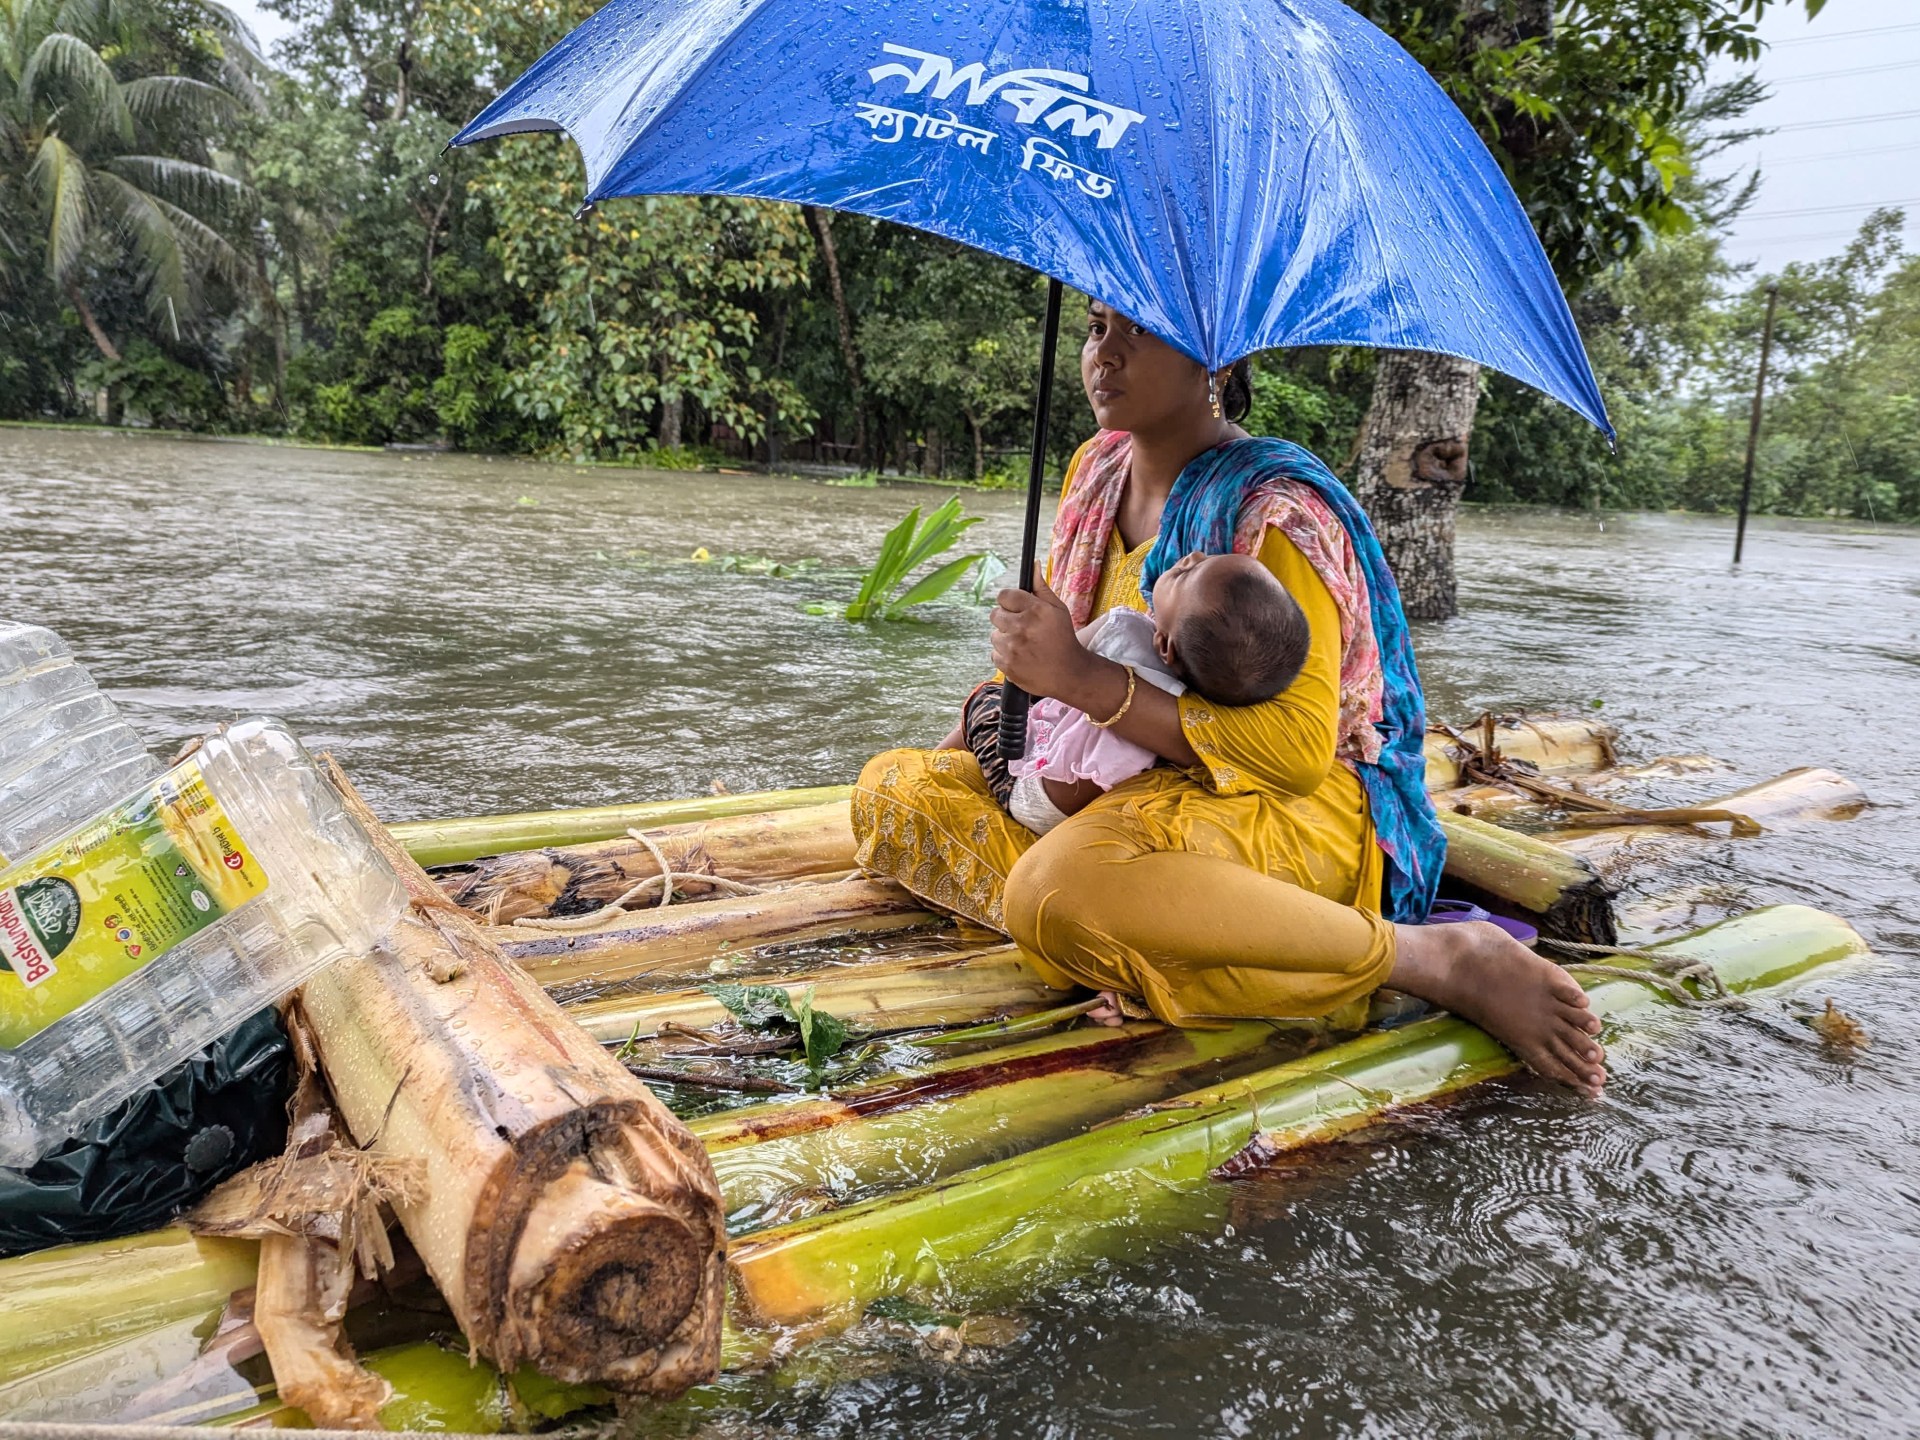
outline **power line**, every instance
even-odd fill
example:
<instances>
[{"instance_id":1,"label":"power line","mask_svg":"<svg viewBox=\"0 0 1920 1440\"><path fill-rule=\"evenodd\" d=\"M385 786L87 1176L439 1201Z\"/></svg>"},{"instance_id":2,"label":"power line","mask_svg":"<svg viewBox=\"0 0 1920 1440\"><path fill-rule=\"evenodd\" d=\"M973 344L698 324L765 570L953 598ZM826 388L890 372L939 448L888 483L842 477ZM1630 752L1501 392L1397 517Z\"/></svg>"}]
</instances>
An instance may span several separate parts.
<instances>
[{"instance_id":1,"label":"power line","mask_svg":"<svg viewBox=\"0 0 1920 1440\"><path fill-rule=\"evenodd\" d=\"M1912 69L1920 66L1920 60L1911 60L1888 64L1853 67L1765 80L1765 84L1771 87L1864 75L1887 73Z\"/></svg>"},{"instance_id":2,"label":"power line","mask_svg":"<svg viewBox=\"0 0 1920 1440\"><path fill-rule=\"evenodd\" d=\"M1817 242L1843 238L1852 239L1858 236L1860 231L1856 228L1785 236L1749 237L1735 237L1735 246L1750 246L1754 248L1762 248L1792 244Z\"/></svg>"},{"instance_id":3,"label":"power line","mask_svg":"<svg viewBox=\"0 0 1920 1440\"><path fill-rule=\"evenodd\" d=\"M1920 197L1910 197L1902 199L1888 200L1750 213L1739 217L1746 220L1768 220L1891 208L1898 208L1920 202Z\"/></svg>"},{"instance_id":4,"label":"power line","mask_svg":"<svg viewBox=\"0 0 1920 1440\"><path fill-rule=\"evenodd\" d=\"M1908 23L1846 31L1841 31L1768 42L1769 49L1832 41L1851 38L1920 30L1920 23Z\"/></svg>"},{"instance_id":5,"label":"power line","mask_svg":"<svg viewBox=\"0 0 1920 1440\"><path fill-rule=\"evenodd\" d=\"M1833 128L1855 125L1887 122L1920 117L1920 109L1898 112L1883 112L1878 114L1791 123L1770 127L1776 133Z\"/></svg>"},{"instance_id":6,"label":"power line","mask_svg":"<svg viewBox=\"0 0 1920 1440\"><path fill-rule=\"evenodd\" d=\"M1829 162L1838 159L1862 158L1900 153L1909 153L1920 149L1920 142L1879 147L1805 154L1773 159L1762 157L1753 162L1764 169L1804 163ZM1765 138L1759 135L1756 140Z\"/></svg>"}]
</instances>

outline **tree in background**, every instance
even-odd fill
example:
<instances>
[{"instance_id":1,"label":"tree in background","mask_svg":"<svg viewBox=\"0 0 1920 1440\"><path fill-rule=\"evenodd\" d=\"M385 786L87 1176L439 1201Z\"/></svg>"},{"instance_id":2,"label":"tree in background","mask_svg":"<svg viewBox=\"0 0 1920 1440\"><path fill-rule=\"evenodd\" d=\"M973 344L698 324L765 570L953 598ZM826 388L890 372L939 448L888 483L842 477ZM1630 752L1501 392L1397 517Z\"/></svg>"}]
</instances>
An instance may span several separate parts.
<instances>
[{"instance_id":1,"label":"tree in background","mask_svg":"<svg viewBox=\"0 0 1920 1440\"><path fill-rule=\"evenodd\" d=\"M0 13L0 288L17 323L8 326L6 370L45 389L44 371L19 357L19 339L47 343L63 302L98 352L94 373L108 389L133 387L149 409L196 411L218 402L217 386L177 353L213 342L194 322L231 310L255 282L244 232L252 211L251 191L215 162L218 140L253 103L257 54L226 10L197 0L100 0L90 5L47 0L5 0Z\"/></svg>"},{"instance_id":2,"label":"tree in background","mask_svg":"<svg viewBox=\"0 0 1920 1440\"><path fill-rule=\"evenodd\" d=\"M922 238L912 245L916 260L902 286L858 326L867 382L877 395L930 422L922 434L936 474L945 473L946 435L937 417L959 416L965 423L972 479L985 478L988 435L1006 416L1030 416L1040 356L1040 326L1034 313L1045 284L1019 267L948 242Z\"/></svg>"},{"instance_id":3,"label":"tree in background","mask_svg":"<svg viewBox=\"0 0 1920 1440\"><path fill-rule=\"evenodd\" d=\"M760 437L769 419L797 426L811 418L806 401L790 382L754 363L763 318L755 303L803 285L812 242L798 209L755 201L662 197L612 200L576 221L581 192L578 155L557 136L508 139L482 169L474 188L498 217L495 244L507 283L531 297L536 319L525 335L525 359L507 379L507 393L519 413L558 425L560 447L575 456L631 455L651 434L657 449L675 451L686 442L689 410L750 441Z\"/></svg>"},{"instance_id":4,"label":"tree in background","mask_svg":"<svg viewBox=\"0 0 1920 1440\"><path fill-rule=\"evenodd\" d=\"M1684 233L1696 220L1680 183L1690 171L1681 124L1707 84L1708 68L1720 57L1751 61L1760 51L1753 24L1775 0L1544 0L1352 0L1356 8L1405 45L1454 98L1503 166L1567 290L1577 299L1593 279L1634 256L1652 239ZM1374 520L1412 617L1447 618L1458 610L1453 548L1456 506L1468 479L1470 448L1482 384L1478 365L1450 357L1398 351L1381 354L1352 484ZM1805 0L1809 15L1818 13L1825 0Z\"/></svg>"}]
</instances>

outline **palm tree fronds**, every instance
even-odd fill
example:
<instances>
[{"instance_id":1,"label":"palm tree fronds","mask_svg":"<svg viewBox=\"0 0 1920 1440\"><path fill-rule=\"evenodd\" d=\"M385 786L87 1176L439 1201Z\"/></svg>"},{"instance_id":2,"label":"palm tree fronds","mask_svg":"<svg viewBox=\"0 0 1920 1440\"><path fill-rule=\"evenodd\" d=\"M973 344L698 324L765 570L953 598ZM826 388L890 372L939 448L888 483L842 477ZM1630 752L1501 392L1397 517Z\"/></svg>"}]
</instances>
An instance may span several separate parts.
<instances>
[{"instance_id":1,"label":"palm tree fronds","mask_svg":"<svg viewBox=\"0 0 1920 1440\"><path fill-rule=\"evenodd\" d=\"M252 199L253 192L244 182L216 168L177 158L149 155L120 155L108 162L104 168L157 197L196 212L243 205Z\"/></svg>"},{"instance_id":2,"label":"palm tree fronds","mask_svg":"<svg viewBox=\"0 0 1920 1440\"><path fill-rule=\"evenodd\" d=\"M177 222L178 211L119 176L104 171L95 173L104 209L110 211L134 261L151 310L162 311L171 302L176 312L190 310L192 298L191 272L200 256L196 253L205 240Z\"/></svg>"},{"instance_id":3,"label":"palm tree fronds","mask_svg":"<svg viewBox=\"0 0 1920 1440\"><path fill-rule=\"evenodd\" d=\"M227 118L238 105L237 97L218 86L192 77L173 75L154 75L133 80L120 87L128 109L135 119L150 126L176 122L191 122L199 129Z\"/></svg>"},{"instance_id":4,"label":"palm tree fronds","mask_svg":"<svg viewBox=\"0 0 1920 1440\"><path fill-rule=\"evenodd\" d=\"M52 99L42 91L58 89L86 102L81 111L95 125L103 128L125 142L133 140L133 120L120 86L104 58L87 41L72 33L57 32L46 35L34 48L22 70L18 89L30 105Z\"/></svg>"},{"instance_id":5,"label":"palm tree fronds","mask_svg":"<svg viewBox=\"0 0 1920 1440\"><path fill-rule=\"evenodd\" d=\"M90 203L90 188L87 168L77 153L58 135L47 135L37 148L29 172L29 181L38 189L49 220L47 271L57 281L64 282L79 261L88 230Z\"/></svg>"}]
</instances>

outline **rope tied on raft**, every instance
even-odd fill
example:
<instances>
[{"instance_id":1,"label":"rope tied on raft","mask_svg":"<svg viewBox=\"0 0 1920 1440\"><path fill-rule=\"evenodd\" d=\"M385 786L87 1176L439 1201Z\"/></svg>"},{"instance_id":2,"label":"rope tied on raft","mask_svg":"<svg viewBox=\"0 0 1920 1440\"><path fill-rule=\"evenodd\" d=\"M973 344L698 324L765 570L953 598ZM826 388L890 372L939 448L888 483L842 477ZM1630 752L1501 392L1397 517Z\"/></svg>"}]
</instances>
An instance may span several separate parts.
<instances>
[{"instance_id":1,"label":"rope tied on raft","mask_svg":"<svg viewBox=\"0 0 1920 1440\"><path fill-rule=\"evenodd\" d=\"M700 883L727 895L755 895L764 893L764 888L710 874L674 871L658 842L642 831L631 827L626 834L645 847L658 866L659 872L638 882L613 900L590 913L563 917L522 917L512 923L521 928L563 933L588 930L626 914L628 907L656 886L662 889L656 908L667 908L676 897L675 883Z\"/></svg>"},{"instance_id":2,"label":"rope tied on raft","mask_svg":"<svg viewBox=\"0 0 1920 1440\"><path fill-rule=\"evenodd\" d=\"M1802 1029L1791 1014L1785 1015L1732 992L1708 961L1667 951L1593 944L1542 937L1538 945L1577 955L1612 956L1633 959L1654 967L1649 970L1582 961L1560 962L1570 974L1634 981L1655 988L1687 1008L1725 1010L1751 1020L1778 1038L1826 1046L1849 1054L1871 1043L1862 1026L1828 999L1824 1012L1801 1018L1808 1028ZM1700 994L1688 988L1688 981L1699 987Z\"/></svg>"},{"instance_id":3,"label":"rope tied on raft","mask_svg":"<svg viewBox=\"0 0 1920 1440\"><path fill-rule=\"evenodd\" d=\"M1541 936L1538 946L1577 956L1600 956L1632 959L1650 967L1646 970L1578 960L1560 962L1571 973L1601 978L1630 980L1651 986L1685 1007L1751 1010L1752 1003L1732 992L1709 961L1668 951L1580 942ZM1698 988L1689 990L1688 981Z\"/></svg>"},{"instance_id":4,"label":"rope tied on raft","mask_svg":"<svg viewBox=\"0 0 1920 1440\"><path fill-rule=\"evenodd\" d=\"M1556 785L1541 778L1531 763L1504 755L1497 745L1494 716L1488 711L1468 731L1478 731L1477 738L1439 722L1430 727L1448 736L1460 752L1461 777L1506 788L1575 812L1566 818L1571 825L1601 828L1632 825L1689 826L1721 822L1729 824L1732 835L1748 839L1763 833L1763 827L1749 816L1725 808L1681 807L1646 808L1623 805L1569 786Z\"/></svg>"}]
</instances>

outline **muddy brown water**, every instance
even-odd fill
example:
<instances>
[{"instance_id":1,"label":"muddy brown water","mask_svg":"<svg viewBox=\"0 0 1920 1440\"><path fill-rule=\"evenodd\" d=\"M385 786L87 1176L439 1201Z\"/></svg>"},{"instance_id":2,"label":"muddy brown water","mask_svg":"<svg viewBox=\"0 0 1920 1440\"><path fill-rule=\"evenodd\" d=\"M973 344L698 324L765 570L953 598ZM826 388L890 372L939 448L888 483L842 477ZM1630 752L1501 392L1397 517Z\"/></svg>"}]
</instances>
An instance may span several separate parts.
<instances>
[{"instance_id":1,"label":"muddy brown water","mask_svg":"<svg viewBox=\"0 0 1920 1440\"><path fill-rule=\"evenodd\" d=\"M1484 707L1582 708L1600 701L1633 758L1705 750L1735 770L1668 789L1687 800L1806 763L1841 769L1880 803L1859 820L1701 847L1635 882L1642 891L1709 884L1736 903L1805 902L1843 913L1875 942L1879 964L1816 984L1868 1027L1872 1046L1850 1060L1721 1016L1673 1018L1616 1055L1608 1099L1591 1105L1521 1082L1375 1128L1308 1165L1240 1187L1227 1220L1031 1301L1023 1339L952 1364L900 1340L824 1352L779 1379L733 1386L698 1425L708 1435L1008 1436L1909 1436L1920 1423L1920 980L1920 741L1920 534L1894 529L1760 521L1734 573L1729 522L1696 517L1471 511L1460 534L1464 619L1417 635L1434 712L1464 718ZM392 819L547 807L844 781L878 748L936 738L985 662L985 611L954 605L915 623L856 628L803 607L844 600L887 525L936 488L843 489L806 481L559 468L470 458L367 455L105 435L0 430L0 613L57 627L157 746L221 719L272 712L335 753ZM1007 555L1019 523L1012 497L971 496L980 536ZM810 566L786 579L690 562L696 548Z\"/></svg>"}]
</instances>

